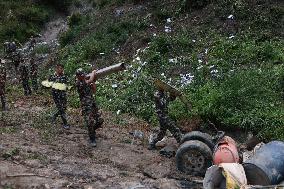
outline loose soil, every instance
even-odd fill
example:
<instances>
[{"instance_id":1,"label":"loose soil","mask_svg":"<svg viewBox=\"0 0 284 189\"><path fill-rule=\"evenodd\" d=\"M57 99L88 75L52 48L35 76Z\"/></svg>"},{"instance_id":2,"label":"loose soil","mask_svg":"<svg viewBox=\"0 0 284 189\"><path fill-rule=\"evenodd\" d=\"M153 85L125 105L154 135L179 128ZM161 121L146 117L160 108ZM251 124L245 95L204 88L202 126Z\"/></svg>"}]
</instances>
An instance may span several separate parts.
<instances>
[{"instance_id":1,"label":"loose soil","mask_svg":"<svg viewBox=\"0 0 284 189\"><path fill-rule=\"evenodd\" d=\"M147 138L150 134L149 125L141 120L125 115L118 116L106 111L102 112L105 122L102 128L98 130L97 148L89 146L87 131L83 124L79 109L68 109L69 121L71 125L71 130L63 130L59 119L57 124L53 125L49 123L49 116L51 111L52 101L49 95L34 95L29 97L25 97L14 95L9 100L9 111L5 112L1 112L0 129L0 136L1 140L0 145L0 188L116 188L192 188L191 178L176 171L175 158L170 159L160 156L159 151L147 151ZM135 138L128 133L136 130L142 131L145 135L141 138ZM173 143L173 138L168 141Z\"/></svg>"}]
</instances>

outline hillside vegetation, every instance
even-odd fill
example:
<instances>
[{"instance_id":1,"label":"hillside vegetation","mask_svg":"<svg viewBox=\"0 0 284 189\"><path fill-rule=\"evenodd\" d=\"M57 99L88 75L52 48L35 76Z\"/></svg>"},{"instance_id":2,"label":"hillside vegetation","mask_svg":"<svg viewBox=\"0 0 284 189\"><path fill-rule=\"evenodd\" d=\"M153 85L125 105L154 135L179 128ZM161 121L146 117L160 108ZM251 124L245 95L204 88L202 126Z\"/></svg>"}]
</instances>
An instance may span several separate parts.
<instances>
[{"instance_id":1,"label":"hillside vegetation","mask_svg":"<svg viewBox=\"0 0 284 189\"><path fill-rule=\"evenodd\" d=\"M97 100L103 108L117 112L128 113L139 117L155 125L157 122L153 107L152 98L155 89L152 82L152 78L160 78L183 91L193 105L193 109L189 110L178 100L171 104L171 116L178 121L185 118L200 117L206 127L210 121L221 129L241 129L250 130L266 139L284 139L283 77L284 45L283 35L284 27L284 6L281 0L216 0L212 1L204 0L193 1L189 0L172 1L168 0L156 1L138 0L89 0L87 5L92 6L91 12L74 12L68 19L69 30L60 36L60 48L57 54L57 60L65 65L67 74L72 78L77 68L82 67L89 70L93 67L100 68L113 64L123 62L128 65L127 71L98 81ZM79 107L78 97L73 92L70 98L70 106ZM40 19L36 20L40 26L48 17L45 11L40 11ZM82 7L85 2L76 1L75 6ZM0 32L1 39L7 35L2 28ZM38 4L36 10L40 10L42 4ZM20 40L24 39L14 34L13 36ZM35 21L30 18L27 23ZM49 70L43 77L53 71Z\"/></svg>"},{"instance_id":2,"label":"hillside vegetation","mask_svg":"<svg viewBox=\"0 0 284 189\"><path fill-rule=\"evenodd\" d=\"M52 0L31 0L27 1L19 0L0 0L0 7L1 10L0 15L0 42L2 45L4 41L15 41L19 43L25 42L27 39L33 35L40 33L42 28L47 21L51 18L54 13L59 12L63 13L67 11L68 7L72 4L73 0L62 0L58 1Z\"/></svg>"}]
</instances>

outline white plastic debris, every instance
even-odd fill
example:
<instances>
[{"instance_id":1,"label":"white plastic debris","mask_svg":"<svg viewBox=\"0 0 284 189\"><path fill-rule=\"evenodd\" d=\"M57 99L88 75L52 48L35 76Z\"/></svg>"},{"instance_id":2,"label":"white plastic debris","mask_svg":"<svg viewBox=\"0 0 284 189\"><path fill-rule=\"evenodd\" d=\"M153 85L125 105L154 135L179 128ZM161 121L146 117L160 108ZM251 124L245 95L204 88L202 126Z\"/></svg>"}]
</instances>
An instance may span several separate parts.
<instances>
[{"instance_id":1,"label":"white plastic debris","mask_svg":"<svg viewBox=\"0 0 284 189\"><path fill-rule=\"evenodd\" d=\"M219 71L216 69L212 70L209 72L212 74L217 74Z\"/></svg>"},{"instance_id":2,"label":"white plastic debris","mask_svg":"<svg viewBox=\"0 0 284 189\"><path fill-rule=\"evenodd\" d=\"M196 43L195 42L197 41L193 39L192 42Z\"/></svg>"},{"instance_id":3,"label":"white plastic debris","mask_svg":"<svg viewBox=\"0 0 284 189\"><path fill-rule=\"evenodd\" d=\"M230 19L234 19L234 16L232 15L230 15L226 18Z\"/></svg>"},{"instance_id":4,"label":"white plastic debris","mask_svg":"<svg viewBox=\"0 0 284 189\"><path fill-rule=\"evenodd\" d=\"M202 64L201 66L197 67L197 70L201 70L199 69L203 68Z\"/></svg>"},{"instance_id":5,"label":"white plastic debris","mask_svg":"<svg viewBox=\"0 0 284 189\"><path fill-rule=\"evenodd\" d=\"M171 18L167 18L167 23L171 23L172 22Z\"/></svg>"},{"instance_id":6,"label":"white plastic debris","mask_svg":"<svg viewBox=\"0 0 284 189\"><path fill-rule=\"evenodd\" d=\"M116 113L118 116L121 112L121 110L118 110Z\"/></svg>"},{"instance_id":7,"label":"white plastic debris","mask_svg":"<svg viewBox=\"0 0 284 189\"><path fill-rule=\"evenodd\" d=\"M208 48L205 49L205 54L208 54Z\"/></svg>"},{"instance_id":8,"label":"white plastic debris","mask_svg":"<svg viewBox=\"0 0 284 189\"><path fill-rule=\"evenodd\" d=\"M177 61L178 63L177 58L172 58L174 59L169 59L169 63L177 63Z\"/></svg>"},{"instance_id":9,"label":"white plastic debris","mask_svg":"<svg viewBox=\"0 0 284 189\"><path fill-rule=\"evenodd\" d=\"M170 33L172 31L170 27L169 26L165 26L165 31L166 33Z\"/></svg>"},{"instance_id":10,"label":"white plastic debris","mask_svg":"<svg viewBox=\"0 0 284 189\"><path fill-rule=\"evenodd\" d=\"M236 36L232 35L228 37L230 38L228 39L232 39Z\"/></svg>"},{"instance_id":11,"label":"white plastic debris","mask_svg":"<svg viewBox=\"0 0 284 189\"><path fill-rule=\"evenodd\" d=\"M204 62L200 59L197 61L200 63Z\"/></svg>"},{"instance_id":12,"label":"white plastic debris","mask_svg":"<svg viewBox=\"0 0 284 189\"><path fill-rule=\"evenodd\" d=\"M153 33L153 36L156 37L158 35L155 33Z\"/></svg>"},{"instance_id":13,"label":"white plastic debris","mask_svg":"<svg viewBox=\"0 0 284 189\"><path fill-rule=\"evenodd\" d=\"M116 84L112 84L112 88L117 88L119 86Z\"/></svg>"},{"instance_id":14,"label":"white plastic debris","mask_svg":"<svg viewBox=\"0 0 284 189\"><path fill-rule=\"evenodd\" d=\"M100 55L104 55L106 53L100 53Z\"/></svg>"}]
</instances>

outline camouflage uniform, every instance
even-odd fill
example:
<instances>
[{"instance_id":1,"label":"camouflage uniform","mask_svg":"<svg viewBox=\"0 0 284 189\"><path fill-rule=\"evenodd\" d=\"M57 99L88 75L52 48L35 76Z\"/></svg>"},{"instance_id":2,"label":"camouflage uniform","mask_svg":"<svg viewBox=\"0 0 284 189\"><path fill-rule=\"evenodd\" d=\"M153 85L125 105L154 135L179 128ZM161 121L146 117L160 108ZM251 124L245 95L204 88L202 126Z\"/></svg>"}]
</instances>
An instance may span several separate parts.
<instances>
[{"instance_id":1,"label":"camouflage uniform","mask_svg":"<svg viewBox=\"0 0 284 189\"><path fill-rule=\"evenodd\" d=\"M29 69L28 65L24 62L22 62L19 67L20 77L22 81L22 85L24 90L24 93L27 97L27 95L31 95L32 91L31 93L31 89L29 85Z\"/></svg>"},{"instance_id":2,"label":"camouflage uniform","mask_svg":"<svg viewBox=\"0 0 284 189\"><path fill-rule=\"evenodd\" d=\"M156 112L158 116L160 126L160 130L156 138L153 139L153 141L151 141L149 145L149 149L155 148L155 144L159 141L163 139L163 138L166 134L166 131L169 130L173 135L177 141L179 143L181 139L181 133L180 129L176 126L175 122L171 120L168 116L168 101L170 100L163 91L159 91L154 94L155 102Z\"/></svg>"},{"instance_id":3,"label":"camouflage uniform","mask_svg":"<svg viewBox=\"0 0 284 189\"><path fill-rule=\"evenodd\" d=\"M31 59L30 64L30 75L32 83L33 90L36 91L38 90L37 76L38 74L38 66L33 59Z\"/></svg>"},{"instance_id":4,"label":"camouflage uniform","mask_svg":"<svg viewBox=\"0 0 284 189\"><path fill-rule=\"evenodd\" d=\"M94 84L87 84L84 79L83 81L77 80L76 85L80 100L82 109L82 113L84 117L85 123L88 129L90 141L95 143L96 129L100 128L104 121L100 116L95 100L93 96L92 85Z\"/></svg>"},{"instance_id":5,"label":"camouflage uniform","mask_svg":"<svg viewBox=\"0 0 284 189\"><path fill-rule=\"evenodd\" d=\"M6 106L5 91L6 75L6 69L4 64L0 62L0 96L1 100L2 110L6 110ZM0 60L1 62L1 58Z\"/></svg>"},{"instance_id":6,"label":"camouflage uniform","mask_svg":"<svg viewBox=\"0 0 284 189\"><path fill-rule=\"evenodd\" d=\"M5 42L4 45L4 51L6 54L6 58L10 60L14 65L16 73L21 60L21 57L19 52L17 52L17 46L15 42Z\"/></svg>"},{"instance_id":7,"label":"camouflage uniform","mask_svg":"<svg viewBox=\"0 0 284 189\"><path fill-rule=\"evenodd\" d=\"M68 127L67 121L67 117L65 112L67 107L67 96L66 91L60 90L59 90L52 88L52 93L53 99L57 109L55 113L53 114L52 118L52 122L56 122L55 121L58 116L61 116L64 126L64 127ZM55 73L54 75L50 76L48 80L52 82L57 83L67 84L68 80L66 76L64 74L60 76Z\"/></svg>"}]
</instances>

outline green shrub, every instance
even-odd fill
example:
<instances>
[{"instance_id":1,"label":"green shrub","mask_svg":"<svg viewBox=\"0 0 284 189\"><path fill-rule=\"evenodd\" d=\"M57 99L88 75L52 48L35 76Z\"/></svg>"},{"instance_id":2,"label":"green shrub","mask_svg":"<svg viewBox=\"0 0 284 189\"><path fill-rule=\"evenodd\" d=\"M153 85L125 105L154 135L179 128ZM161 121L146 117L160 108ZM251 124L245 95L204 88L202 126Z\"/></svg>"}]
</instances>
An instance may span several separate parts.
<instances>
[{"instance_id":1,"label":"green shrub","mask_svg":"<svg viewBox=\"0 0 284 189\"><path fill-rule=\"evenodd\" d=\"M68 11L68 8L71 6L74 1L75 0L59 0L61 1L55 0L40 0L40 3L42 3L53 7L58 10L63 11Z\"/></svg>"},{"instance_id":2,"label":"green shrub","mask_svg":"<svg viewBox=\"0 0 284 189\"><path fill-rule=\"evenodd\" d=\"M0 19L1 23L0 28L0 41L1 43L7 40L14 40L20 42L24 42L27 38L40 32L40 30L44 23L49 19L49 15L51 15L53 11L49 7L43 6L34 2L28 1L13 1L3 0L0 4L0 9L3 10L0 14Z\"/></svg>"},{"instance_id":3,"label":"green shrub","mask_svg":"<svg viewBox=\"0 0 284 189\"><path fill-rule=\"evenodd\" d=\"M77 25L79 25L82 20L82 15L81 14L77 12L78 13L73 13L72 15L68 17L68 23L69 27L73 27Z\"/></svg>"}]
</instances>

